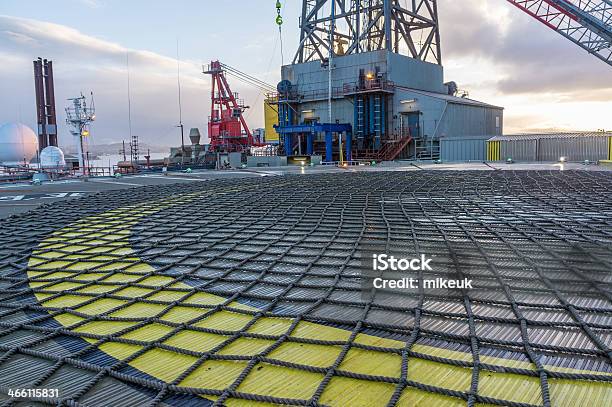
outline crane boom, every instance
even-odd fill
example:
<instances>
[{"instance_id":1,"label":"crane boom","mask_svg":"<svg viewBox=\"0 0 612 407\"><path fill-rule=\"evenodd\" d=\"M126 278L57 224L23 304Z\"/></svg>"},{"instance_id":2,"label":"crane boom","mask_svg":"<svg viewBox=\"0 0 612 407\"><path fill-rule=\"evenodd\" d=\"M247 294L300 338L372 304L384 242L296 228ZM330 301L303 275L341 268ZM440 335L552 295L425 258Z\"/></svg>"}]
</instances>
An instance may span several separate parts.
<instances>
[{"instance_id":1,"label":"crane boom","mask_svg":"<svg viewBox=\"0 0 612 407\"><path fill-rule=\"evenodd\" d=\"M506 0L526 13L530 15L603 61L612 67L612 0Z\"/></svg>"},{"instance_id":2,"label":"crane boom","mask_svg":"<svg viewBox=\"0 0 612 407\"><path fill-rule=\"evenodd\" d=\"M210 146L209 151L214 152L246 152L251 147L257 145L254 141L252 134L244 118L243 113L247 108L242 101L238 99L238 94L232 91L226 78L227 68L234 69L225 65L218 61L213 61L204 69L204 73L211 75L212 79L211 98L211 116L209 117L208 132L210 140Z\"/></svg>"}]
</instances>

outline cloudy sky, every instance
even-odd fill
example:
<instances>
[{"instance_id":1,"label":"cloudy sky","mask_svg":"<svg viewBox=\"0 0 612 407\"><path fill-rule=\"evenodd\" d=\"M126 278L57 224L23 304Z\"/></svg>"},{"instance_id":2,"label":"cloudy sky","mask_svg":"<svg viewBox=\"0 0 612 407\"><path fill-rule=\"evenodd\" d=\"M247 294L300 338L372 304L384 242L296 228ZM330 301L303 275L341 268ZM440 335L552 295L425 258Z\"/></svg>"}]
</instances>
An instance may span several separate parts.
<instances>
[{"instance_id":1,"label":"cloudy sky","mask_svg":"<svg viewBox=\"0 0 612 407\"><path fill-rule=\"evenodd\" d=\"M185 127L205 128L209 110L209 79L201 73L201 65L215 58L274 85L278 81L281 54L273 0L244 0L237 2L206 0L0 0L0 122L20 121L32 127L36 124L32 67L32 60L39 56L54 60L58 120L64 121L65 99L94 91L98 119L92 130L95 142L101 144L128 138L126 59L128 55L131 75L132 129L146 142L158 145L178 144L177 70L176 57L178 39ZM475 99L505 107L505 133L545 130L583 130L612 129L612 71L610 67L502 0L439 0L443 58L446 80L454 80ZM292 58L297 43L300 0L286 0L284 11L283 55L286 64ZM262 127L261 93L234 80L233 86L253 109L246 115L252 127ZM65 127L60 128L60 143L71 143Z\"/></svg>"}]
</instances>

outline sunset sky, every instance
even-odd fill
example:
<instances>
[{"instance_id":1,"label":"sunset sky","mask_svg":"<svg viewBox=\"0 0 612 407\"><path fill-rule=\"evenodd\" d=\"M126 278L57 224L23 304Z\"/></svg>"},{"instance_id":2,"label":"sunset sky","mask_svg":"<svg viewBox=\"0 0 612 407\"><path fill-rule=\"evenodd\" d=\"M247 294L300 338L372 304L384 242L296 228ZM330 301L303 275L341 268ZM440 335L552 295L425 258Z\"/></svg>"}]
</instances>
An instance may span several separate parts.
<instances>
[{"instance_id":1,"label":"sunset sky","mask_svg":"<svg viewBox=\"0 0 612 407\"><path fill-rule=\"evenodd\" d=\"M92 130L95 142L101 144L128 138L126 53L130 59L133 130L147 143L158 145L178 145L178 129L176 43L180 44L183 119L186 128L195 127L205 128L209 110L210 79L201 73L201 65L216 59L275 85L280 77L281 54L273 0L216 1L210 0L53 0L1 0L0 8L0 122L20 121L34 128L36 124L32 60L40 56L54 61L58 120L63 124L67 98L94 91L98 119ZM443 63L446 80L454 80L475 99L505 107L505 133L547 130L612 130L612 68L502 0L439 0ZM285 63L290 62L297 47L300 0L287 0L284 9L283 46ZM235 81L231 84L253 108L246 116L252 128L262 127L261 92ZM72 143L65 125L60 130L60 144Z\"/></svg>"}]
</instances>

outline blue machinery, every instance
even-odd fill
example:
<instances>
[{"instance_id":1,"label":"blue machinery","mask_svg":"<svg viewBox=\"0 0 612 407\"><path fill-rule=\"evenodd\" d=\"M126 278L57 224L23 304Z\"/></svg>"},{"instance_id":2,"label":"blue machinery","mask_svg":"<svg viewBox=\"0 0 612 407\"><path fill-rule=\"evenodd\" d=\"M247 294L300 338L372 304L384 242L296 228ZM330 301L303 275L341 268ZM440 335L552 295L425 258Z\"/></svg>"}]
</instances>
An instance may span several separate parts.
<instances>
[{"instance_id":1,"label":"blue machinery","mask_svg":"<svg viewBox=\"0 0 612 407\"><path fill-rule=\"evenodd\" d=\"M382 147L383 139L387 133L387 96L393 93L393 84L385 79L385 75L376 67L373 72L365 72L365 69L361 69L359 75L359 79L354 89L347 93L347 95L354 95L354 121L356 142L359 150L370 150L379 151Z\"/></svg>"},{"instance_id":2,"label":"blue machinery","mask_svg":"<svg viewBox=\"0 0 612 407\"><path fill-rule=\"evenodd\" d=\"M369 94L357 94L354 99L354 111L355 135L357 139L359 149L368 148L375 150L379 150L382 145L381 140L383 135L386 134L386 108L385 104L386 100L385 94L377 93L371 93ZM366 139L370 139L369 143Z\"/></svg>"},{"instance_id":3,"label":"blue machinery","mask_svg":"<svg viewBox=\"0 0 612 407\"><path fill-rule=\"evenodd\" d=\"M288 156L293 155L293 147L297 137L298 145L301 145L301 138L306 136L306 155L314 155L314 142L317 135L321 133L325 133L325 161L329 162L333 161L333 133L344 133L343 141L346 153L344 159L346 161L352 161L352 126L349 124L328 124L314 123L312 124L286 125L282 125L275 127L279 135L283 137L286 152ZM287 105L279 104L279 109L285 106L285 112L280 117L286 114L285 117L294 115L290 108L286 108Z\"/></svg>"},{"instance_id":4,"label":"blue machinery","mask_svg":"<svg viewBox=\"0 0 612 407\"><path fill-rule=\"evenodd\" d=\"M360 71L358 82L345 92L345 96L353 98L354 106L354 124L344 123L312 123L294 124L300 119L295 109L290 102L299 103L291 83L287 80L281 81L277 87L280 96L278 106L278 124L275 128L283 142L287 156L295 155L295 145L298 149L297 155L303 155L302 149L304 138L306 142L306 155L313 155L315 151L315 142L319 133L325 133L325 161L329 162L333 161L333 133L338 133L344 144L346 153L343 159L341 151L339 161L351 161L353 142L357 143L357 149L361 155L364 151L375 152L380 152L383 146L383 141L387 133L387 96L394 92L389 88L393 85L384 79L384 75L377 69L373 72Z\"/></svg>"}]
</instances>

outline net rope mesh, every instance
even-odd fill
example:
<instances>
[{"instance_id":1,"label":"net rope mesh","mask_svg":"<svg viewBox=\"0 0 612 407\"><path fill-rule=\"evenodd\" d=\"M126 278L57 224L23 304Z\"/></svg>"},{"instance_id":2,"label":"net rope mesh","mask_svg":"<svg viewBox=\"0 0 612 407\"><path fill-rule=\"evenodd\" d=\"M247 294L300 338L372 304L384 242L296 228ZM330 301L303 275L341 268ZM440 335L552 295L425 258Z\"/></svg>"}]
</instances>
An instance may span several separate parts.
<instances>
[{"instance_id":1,"label":"net rope mesh","mask_svg":"<svg viewBox=\"0 0 612 407\"><path fill-rule=\"evenodd\" d=\"M382 171L215 181L104 192L86 198L55 204L2 221L0 236L0 405L182 406L200 405L409 406L415 405L602 406L612 402L612 310L610 286L612 275L612 174L602 172L468 171L386 172ZM436 256L434 271L422 271L419 276L473 278L473 290L415 290L396 296L372 291L366 300L362 292L361 255L371 241L409 253L424 253ZM25 400L7 397L9 388L58 388L60 397Z\"/></svg>"}]
</instances>

